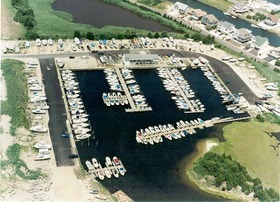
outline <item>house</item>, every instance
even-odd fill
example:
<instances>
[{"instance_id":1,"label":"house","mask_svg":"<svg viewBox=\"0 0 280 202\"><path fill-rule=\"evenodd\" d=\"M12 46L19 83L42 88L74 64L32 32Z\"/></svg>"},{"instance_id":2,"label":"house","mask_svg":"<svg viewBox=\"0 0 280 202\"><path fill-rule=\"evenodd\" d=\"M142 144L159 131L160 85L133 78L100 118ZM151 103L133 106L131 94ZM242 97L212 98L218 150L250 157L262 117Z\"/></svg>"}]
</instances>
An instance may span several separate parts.
<instances>
[{"instance_id":1,"label":"house","mask_svg":"<svg viewBox=\"0 0 280 202\"><path fill-rule=\"evenodd\" d=\"M274 26L277 25L279 19L278 18L276 15L272 15L270 13L264 21L265 24L270 26Z\"/></svg>"},{"instance_id":2,"label":"house","mask_svg":"<svg viewBox=\"0 0 280 202\"><path fill-rule=\"evenodd\" d=\"M213 14L210 14L202 16L201 21L203 25L204 23L204 25L212 27L217 25L219 21L218 20Z\"/></svg>"},{"instance_id":3,"label":"house","mask_svg":"<svg viewBox=\"0 0 280 202\"><path fill-rule=\"evenodd\" d=\"M276 59L280 59L280 47L278 47L274 49L269 52L268 55Z\"/></svg>"},{"instance_id":4,"label":"house","mask_svg":"<svg viewBox=\"0 0 280 202\"><path fill-rule=\"evenodd\" d=\"M131 65L148 64L157 64L159 61L160 57L156 54L124 54L122 58L123 63L126 65Z\"/></svg>"},{"instance_id":5,"label":"house","mask_svg":"<svg viewBox=\"0 0 280 202\"><path fill-rule=\"evenodd\" d=\"M248 29L244 28L243 28L236 30L234 36L234 40L235 38L238 42L243 43L247 42L252 40L252 31Z\"/></svg>"},{"instance_id":6,"label":"house","mask_svg":"<svg viewBox=\"0 0 280 202\"><path fill-rule=\"evenodd\" d=\"M222 21L221 23L220 21L217 25L217 30L221 33L226 34L226 35L234 33L236 29L234 25L233 24L226 21Z\"/></svg>"},{"instance_id":7,"label":"house","mask_svg":"<svg viewBox=\"0 0 280 202\"><path fill-rule=\"evenodd\" d=\"M184 4L180 2L176 2L174 5L174 9L178 10L180 14L185 14L188 8L188 5Z\"/></svg>"},{"instance_id":8,"label":"house","mask_svg":"<svg viewBox=\"0 0 280 202\"><path fill-rule=\"evenodd\" d=\"M269 42L268 38L259 36L256 36L252 42L252 47L256 49L257 51L258 49L260 53L261 52L265 51L269 44Z\"/></svg>"},{"instance_id":9,"label":"house","mask_svg":"<svg viewBox=\"0 0 280 202\"><path fill-rule=\"evenodd\" d=\"M189 9L188 13L192 19L199 20L203 17L202 16L206 15L208 14L204 11L200 9Z\"/></svg>"},{"instance_id":10,"label":"house","mask_svg":"<svg viewBox=\"0 0 280 202\"><path fill-rule=\"evenodd\" d=\"M232 5L232 10L236 13L244 13L248 11L249 11L249 9L246 3L242 2L238 2L240 3L236 3L233 7Z\"/></svg>"}]
</instances>

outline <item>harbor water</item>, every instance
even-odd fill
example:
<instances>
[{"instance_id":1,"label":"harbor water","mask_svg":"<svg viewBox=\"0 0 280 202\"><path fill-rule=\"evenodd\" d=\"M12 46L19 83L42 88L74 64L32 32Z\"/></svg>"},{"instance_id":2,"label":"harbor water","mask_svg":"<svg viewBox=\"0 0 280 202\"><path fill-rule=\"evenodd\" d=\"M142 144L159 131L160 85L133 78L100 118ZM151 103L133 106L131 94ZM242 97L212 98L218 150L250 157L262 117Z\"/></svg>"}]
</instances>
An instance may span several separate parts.
<instances>
[{"instance_id":1,"label":"harbor water","mask_svg":"<svg viewBox=\"0 0 280 202\"><path fill-rule=\"evenodd\" d=\"M164 88L162 83L155 70L133 70L137 82L140 86L142 92L147 99L147 103L153 108L152 112L125 113L125 106L115 106L107 107L103 102L101 94L110 92L109 86L102 71L80 72L75 73L80 84L81 94L86 110L89 115L92 128L94 131L94 139L84 140L76 143L82 163L95 157L104 167L106 155L111 158L115 155L121 159L127 171L125 175L118 178L106 179L101 182L111 193L121 189L135 201L195 201L223 200L223 199L201 192L187 182L185 171L187 165L190 157L195 150L196 143L200 140L209 137L217 137L222 141L221 132L221 124L211 128L206 128L201 130L197 129L197 133L180 139L171 141L164 138L164 142L152 145L146 145L137 143L135 139L135 131L150 126L170 123L174 125L178 120L191 120L195 118L200 118L206 120L215 117L227 117L231 116L236 117L233 112L228 112L221 103L222 102L218 92L215 91L211 83L203 74L201 70L186 69L182 73L198 97L205 106L207 110L203 113L193 114L185 114L177 108L169 93Z\"/></svg>"}]
</instances>

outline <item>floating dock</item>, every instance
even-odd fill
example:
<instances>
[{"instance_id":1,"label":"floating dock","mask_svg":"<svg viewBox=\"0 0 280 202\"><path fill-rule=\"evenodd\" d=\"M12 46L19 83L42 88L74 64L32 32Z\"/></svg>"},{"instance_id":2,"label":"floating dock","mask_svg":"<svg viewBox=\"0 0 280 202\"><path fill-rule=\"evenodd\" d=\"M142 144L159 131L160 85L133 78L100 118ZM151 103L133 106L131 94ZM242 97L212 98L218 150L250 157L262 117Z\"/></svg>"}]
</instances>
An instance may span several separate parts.
<instances>
[{"instance_id":1,"label":"floating dock","mask_svg":"<svg viewBox=\"0 0 280 202\"><path fill-rule=\"evenodd\" d=\"M136 106L128 89L124 79L121 73L119 68L115 67L115 71L118 77L123 90L124 90L124 92L131 108L127 109L124 110L127 112L137 112L152 111L152 108L150 107L140 107Z\"/></svg>"}]
</instances>

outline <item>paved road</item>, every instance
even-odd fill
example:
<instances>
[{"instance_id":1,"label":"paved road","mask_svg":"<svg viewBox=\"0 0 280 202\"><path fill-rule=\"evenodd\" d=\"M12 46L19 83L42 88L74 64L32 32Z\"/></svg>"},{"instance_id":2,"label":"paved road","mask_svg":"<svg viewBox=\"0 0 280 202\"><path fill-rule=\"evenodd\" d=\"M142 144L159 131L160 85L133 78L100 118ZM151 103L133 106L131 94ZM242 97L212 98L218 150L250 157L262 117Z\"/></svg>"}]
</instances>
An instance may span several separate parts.
<instances>
[{"instance_id":1,"label":"paved road","mask_svg":"<svg viewBox=\"0 0 280 202\"><path fill-rule=\"evenodd\" d=\"M40 64L42 73L44 76L44 80L45 90L47 97L48 103L50 107L49 112L49 116L50 120L48 126L49 124L49 129L57 166L70 166L74 165L73 160L69 159L68 155L72 153L71 142L70 144L70 139L61 138L61 134L66 131L66 122L67 118L64 103L62 98L62 94L61 89L59 84L58 75L56 70L55 63L53 57L48 59L39 59ZM51 70L46 70L48 66Z\"/></svg>"}]
</instances>

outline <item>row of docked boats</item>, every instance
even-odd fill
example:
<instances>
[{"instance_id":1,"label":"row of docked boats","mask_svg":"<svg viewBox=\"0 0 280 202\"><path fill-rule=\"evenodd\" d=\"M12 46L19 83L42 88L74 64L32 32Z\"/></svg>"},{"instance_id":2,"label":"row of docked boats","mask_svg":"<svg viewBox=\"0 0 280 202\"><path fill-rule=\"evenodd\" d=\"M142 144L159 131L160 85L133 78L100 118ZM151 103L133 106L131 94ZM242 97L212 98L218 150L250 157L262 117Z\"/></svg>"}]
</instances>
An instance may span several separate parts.
<instances>
[{"instance_id":1,"label":"row of docked boats","mask_svg":"<svg viewBox=\"0 0 280 202\"><path fill-rule=\"evenodd\" d=\"M93 133L88 117L89 116L86 112L80 95L79 84L76 80L75 75L72 71L68 70L62 70L61 73L61 77L67 100L69 112L71 117L71 126L72 132L74 135L75 139L80 140L90 138Z\"/></svg>"},{"instance_id":2,"label":"row of docked boats","mask_svg":"<svg viewBox=\"0 0 280 202\"><path fill-rule=\"evenodd\" d=\"M123 105L127 105L128 103L127 97L124 95L120 93L122 92L116 92L118 93L112 92L114 93L103 93L102 96L103 101L106 105L106 106Z\"/></svg>"},{"instance_id":3,"label":"row of docked boats","mask_svg":"<svg viewBox=\"0 0 280 202\"><path fill-rule=\"evenodd\" d=\"M49 107L46 102L47 98L45 94L45 93L42 92L43 88L43 87L42 83L40 83L37 77L29 77L27 80L29 87L29 98L31 105L34 105L31 108L31 112L35 115L41 114L45 114L49 108ZM36 123L36 124L30 127L30 131L38 133L45 133L49 130L42 124ZM33 64L37 66L39 64L35 63L30 63L29 65Z\"/></svg>"},{"instance_id":4,"label":"row of docked boats","mask_svg":"<svg viewBox=\"0 0 280 202\"><path fill-rule=\"evenodd\" d=\"M119 178L120 174L122 176L124 176L126 172L126 170L123 165L121 160L115 156L112 159L112 160L108 157L105 158L105 167L102 167L100 162L98 162L96 158L92 158L91 162L87 160L85 163L89 173L93 175L96 179L97 176L100 180L104 180L106 178L104 177L111 178L112 176L112 174L115 178Z\"/></svg>"},{"instance_id":5,"label":"row of docked boats","mask_svg":"<svg viewBox=\"0 0 280 202\"><path fill-rule=\"evenodd\" d=\"M190 86L179 71L178 69L174 68L169 69L167 68L159 67L161 68L157 68L157 71L159 76L162 80L164 86L167 91L172 95L171 97L175 102L178 108L178 109L183 110L186 114L190 111L195 112L202 112L206 109L205 108L204 106L196 96L194 91L190 88Z\"/></svg>"},{"instance_id":6,"label":"row of docked boats","mask_svg":"<svg viewBox=\"0 0 280 202\"><path fill-rule=\"evenodd\" d=\"M105 79L106 79L110 87L110 90L114 91L118 91L122 92L123 90L123 89L121 85L116 72L115 69L111 68L106 68L104 71L105 75Z\"/></svg>"},{"instance_id":7,"label":"row of docked boats","mask_svg":"<svg viewBox=\"0 0 280 202\"><path fill-rule=\"evenodd\" d=\"M241 114L246 113L240 105L238 105L237 95L230 95L226 89L224 88L222 84L216 76L212 73L208 67L204 66L200 68L204 73L205 76L211 81L213 86L216 91L218 91L222 99L222 103L227 104L226 107L226 108L228 111L232 111L236 114Z\"/></svg>"},{"instance_id":8,"label":"row of docked boats","mask_svg":"<svg viewBox=\"0 0 280 202\"><path fill-rule=\"evenodd\" d=\"M147 104L146 99L145 97L141 92L141 90L139 84L137 84L136 80L133 74L133 71L129 69L125 68L123 68L122 70L121 68L121 73L129 92L131 95L132 99L135 104L137 108L144 108L148 107L148 102Z\"/></svg>"},{"instance_id":9,"label":"row of docked boats","mask_svg":"<svg viewBox=\"0 0 280 202\"><path fill-rule=\"evenodd\" d=\"M203 129L204 126L207 127L202 119L198 118L190 121L185 121L181 120L177 122L176 123L176 127L171 124L162 125L156 126L150 126L144 129L139 129L141 130L136 131L136 141L139 143L146 144L150 143L149 144L153 145L154 143L158 143L163 142L163 138L161 137L164 137L169 140L178 139L185 137L189 134L193 134L196 133L195 128L198 128Z\"/></svg>"}]
</instances>

